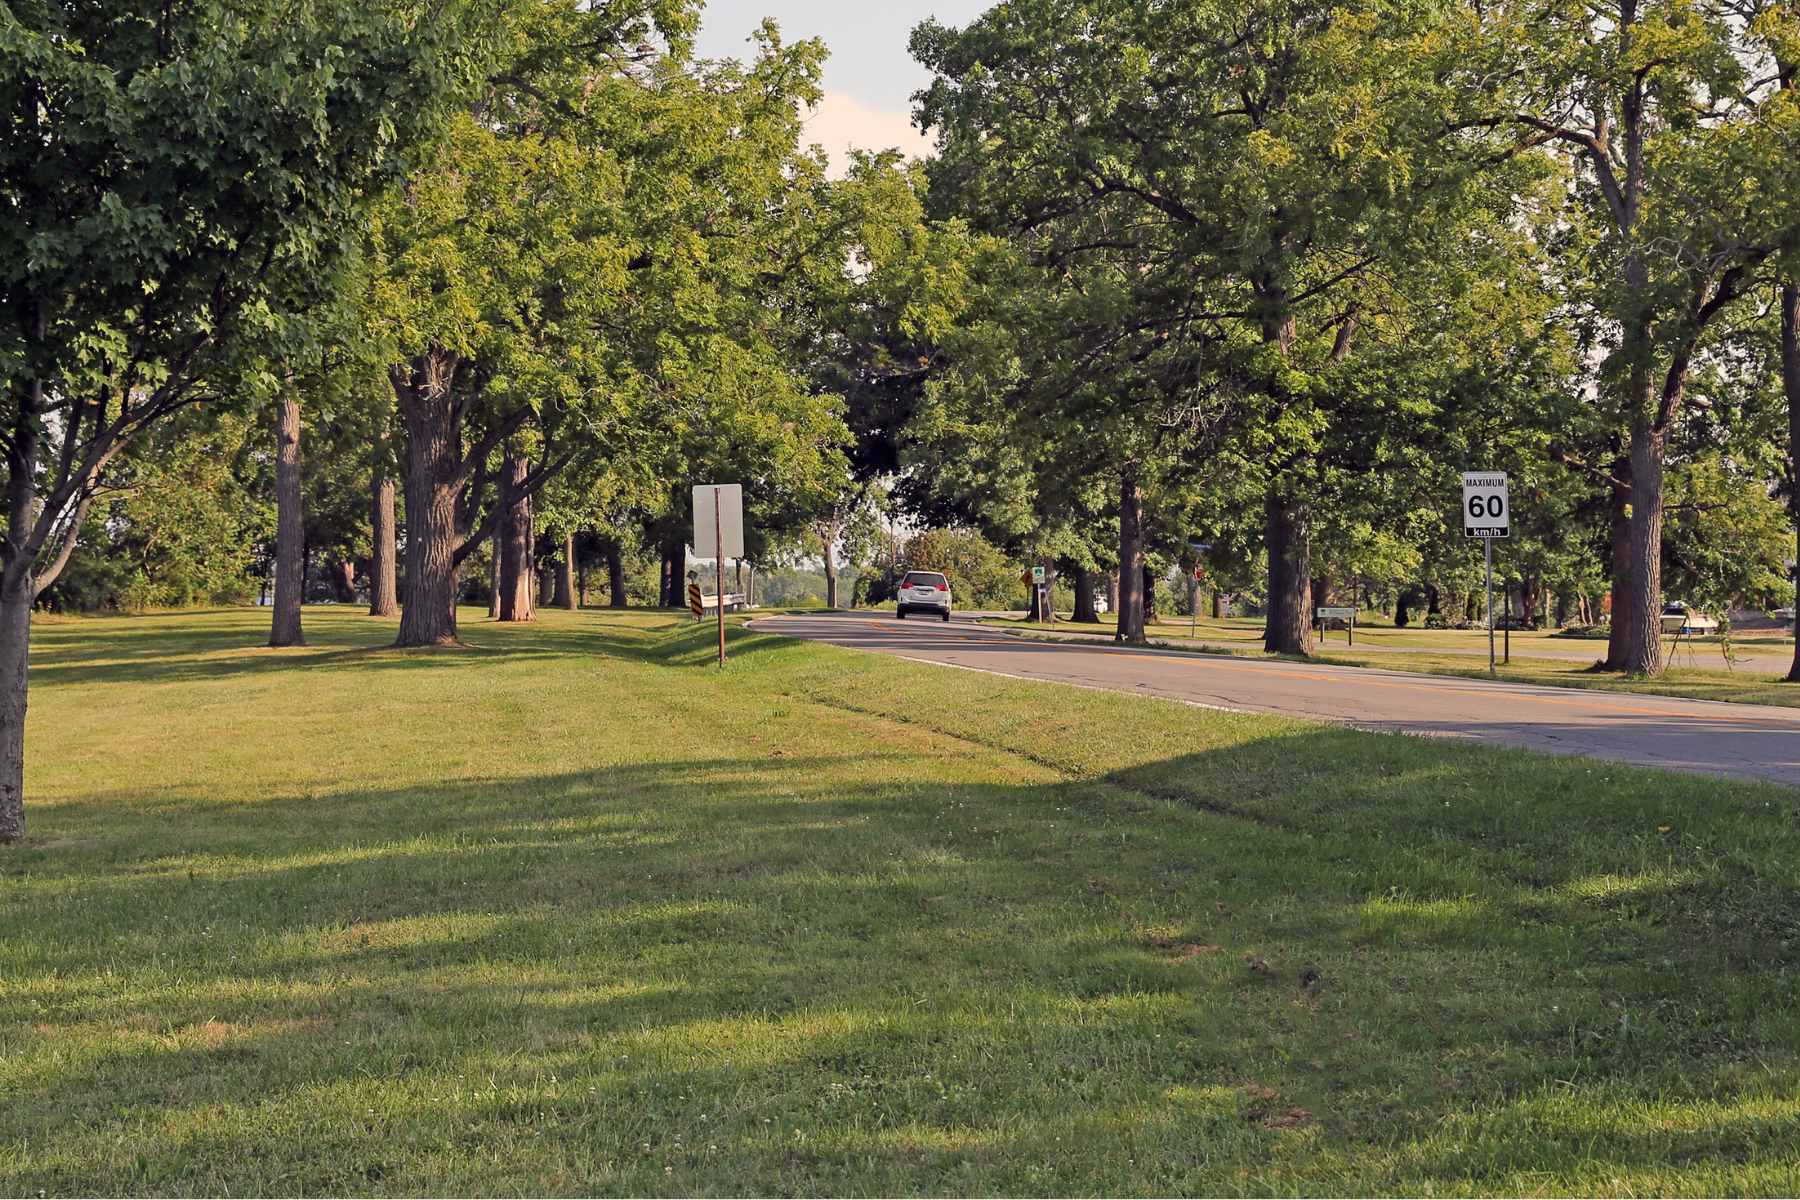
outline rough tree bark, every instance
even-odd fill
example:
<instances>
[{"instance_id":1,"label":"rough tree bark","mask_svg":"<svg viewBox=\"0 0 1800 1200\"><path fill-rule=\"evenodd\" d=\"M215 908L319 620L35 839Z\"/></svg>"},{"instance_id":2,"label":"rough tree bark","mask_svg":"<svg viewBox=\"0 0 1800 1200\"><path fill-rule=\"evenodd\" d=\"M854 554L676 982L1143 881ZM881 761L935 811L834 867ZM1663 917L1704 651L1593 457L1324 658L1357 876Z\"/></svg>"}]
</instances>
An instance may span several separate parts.
<instances>
[{"instance_id":1,"label":"rough tree bark","mask_svg":"<svg viewBox=\"0 0 1800 1200\"><path fill-rule=\"evenodd\" d=\"M1154 624L1157 618L1156 577L1147 562L1142 569L1142 607L1146 625Z\"/></svg>"},{"instance_id":2,"label":"rough tree bark","mask_svg":"<svg viewBox=\"0 0 1800 1200\"><path fill-rule=\"evenodd\" d=\"M334 600L341 604L354 603L356 599L355 584L355 574L356 568L354 559L347 557L338 557L333 560L329 575Z\"/></svg>"},{"instance_id":3,"label":"rough tree bark","mask_svg":"<svg viewBox=\"0 0 1800 1200\"><path fill-rule=\"evenodd\" d=\"M1210 614L1213 619L1223 619L1226 614L1226 608L1225 593L1215 588L1211 593L1211 607Z\"/></svg>"},{"instance_id":4,"label":"rough tree bark","mask_svg":"<svg viewBox=\"0 0 1800 1200\"><path fill-rule=\"evenodd\" d=\"M457 644L455 600L457 568L457 497L462 481L462 461L456 428L456 407L451 387L457 363L448 353L436 352L423 355L395 375L394 383L407 428L407 468L404 489L408 535L405 556L406 595L395 645L405 647Z\"/></svg>"},{"instance_id":5,"label":"rough tree bark","mask_svg":"<svg viewBox=\"0 0 1800 1200\"><path fill-rule=\"evenodd\" d=\"M0 845L21 842L26 834L23 780L27 707L30 610L38 592L52 580L59 567L52 567L41 581L36 574L40 519L35 484L40 464L42 430L40 420L44 402L42 381L31 377L18 386L16 417L6 445L6 531L0 545ZM41 305L22 321L28 341L41 343L47 329ZM70 548L86 510L82 505L67 536Z\"/></svg>"},{"instance_id":6,"label":"rough tree bark","mask_svg":"<svg viewBox=\"0 0 1800 1200\"><path fill-rule=\"evenodd\" d=\"M16 843L24 838L26 830L23 803L23 777L30 615L34 592L30 567L18 571L9 566L0 577L0 844ZM15 454L12 479L19 479ZM26 522L17 521L14 528L22 527Z\"/></svg>"},{"instance_id":7,"label":"rough tree bark","mask_svg":"<svg viewBox=\"0 0 1800 1200\"><path fill-rule=\"evenodd\" d=\"M616 609L623 609L629 606L623 559L622 548L616 540L608 540L606 547L609 595L609 607Z\"/></svg>"},{"instance_id":8,"label":"rough tree bark","mask_svg":"<svg viewBox=\"0 0 1800 1200\"><path fill-rule=\"evenodd\" d=\"M369 616L390 617L397 614L397 540L395 516L395 485L382 460L376 468L372 493L372 554L370 570L370 601Z\"/></svg>"},{"instance_id":9,"label":"rough tree bark","mask_svg":"<svg viewBox=\"0 0 1800 1200\"><path fill-rule=\"evenodd\" d=\"M557 568L553 601L554 605L563 609L572 611L578 608L574 576L575 542L573 534L566 534L563 540L561 555Z\"/></svg>"},{"instance_id":10,"label":"rough tree bark","mask_svg":"<svg viewBox=\"0 0 1800 1200\"><path fill-rule=\"evenodd\" d=\"M1622 595L1615 591L1614 604L1616 623L1622 614L1626 618L1620 670L1633 674L1656 675L1662 670L1661 607L1661 547L1664 516L1664 436L1650 419L1634 421L1630 445L1631 478L1630 501L1631 509L1627 524L1627 544L1631 568Z\"/></svg>"},{"instance_id":11,"label":"rough tree bark","mask_svg":"<svg viewBox=\"0 0 1800 1200\"><path fill-rule=\"evenodd\" d=\"M835 520L820 522L817 529L821 542L826 588L826 604L829 609L839 608L839 568L836 555L837 543L842 531L840 523Z\"/></svg>"},{"instance_id":12,"label":"rough tree bark","mask_svg":"<svg viewBox=\"0 0 1800 1200\"><path fill-rule=\"evenodd\" d=\"M1795 599L1796 609L1794 662L1786 681L1800 683L1800 284L1788 282L1782 286L1780 300L1782 316L1781 347L1783 381L1788 410L1789 454L1793 477L1790 488L1790 509L1796 530Z\"/></svg>"},{"instance_id":13,"label":"rough tree bark","mask_svg":"<svg viewBox=\"0 0 1800 1200\"><path fill-rule=\"evenodd\" d=\"M277 404L276 441L276 473L277 524L274 598L269 645L274 648L305 645L302 627L302 600L304 584L304 545L305 535L300 458L301 421L298 396L290 376Z\"/></svg>"},{"instance_id":14,"label":"rough tree bark","mask_svg":"<svg viewBox=\"0 0 1800 1200\"><path fill-rule=\"evenodd\" d=\"M1073 621L1079 623L1098 624L1100 619L1097 610L1094 571L1077 566L1073 571L1074 597Z\"/></svg>"},{"instance_id":15,"label":"rough tree bark","mask_svg":"<svg viewBox=\"0 0 1800 1200\"><path fill-rule=\"evenodd\" d=\"M687 604L686 594L686 547L684 539L677 535L666 542L663 547L665 591L660 607L685 609Z\"/></svg>"},{"instance_id":16,"label":"rough tree bark","mask_svg":"<svg viewBox=\"0 0 1800 1200\"><path fill-rule=\"evenodd\" d=\"M1311 656L1314 650L1313 630L1310 615L1310 547L1305 510L1271 487L1266 496L1265 523L1269 586L1265 648L1268 652Z\"/></svg>"},{"instance_id":17,"label":"rough tree bark","mask_svg":"<svg viewBox=\"0 0 1800 1200\"><path fill-rule=\"evenodd\" d=\"M1128 468L1122 473L1120 489L1120 514L1119 581L1116 608L1118 623L1117 642L1142 643L1146 641L1145 613L1143 588L1144 576L1144 552L1142 522L1142 491L1134 468Z\"/></svg>"},{"instance_id":18,"label":"rough tree bark","mask_svg":"<svg viewBox=\"0 0 1800 1200\"><path fill-rule=\"evenodd\" d=\"M499 598L499 620L503 622L531 622L535 616L535 574L532 559L532 509L530 497L523 490L530 467L528 459L508 453L504 458L500 486L501 519L497 533L500 555Z\"/></svg>"},{"instance_id":19,"label":"rough tree bark","mask_svg":"<svg viewBox=\"0 0 1800 1200\"><path fill-rule=\"evenodd\" d=\"M19 410L7 449L7 526L0 575L0 845L20 842L26 835L23 788L30 612L35 596L31 548L26 541L36 507L34 483L40 451L38 413L42 406L42 384L34 379L21 388ZM36 332L42 337L41 317Z\"/></svg>"}]
</instances>

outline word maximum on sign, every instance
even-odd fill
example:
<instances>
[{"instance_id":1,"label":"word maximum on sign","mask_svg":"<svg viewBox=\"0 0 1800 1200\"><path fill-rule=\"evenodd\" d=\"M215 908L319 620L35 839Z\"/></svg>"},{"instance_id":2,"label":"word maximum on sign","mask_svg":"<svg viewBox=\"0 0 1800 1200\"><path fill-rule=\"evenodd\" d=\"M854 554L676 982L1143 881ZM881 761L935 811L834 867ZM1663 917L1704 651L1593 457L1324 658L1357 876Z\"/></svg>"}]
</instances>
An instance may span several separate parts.
<instances>
[{"instance_id":1,"label":"word maximum on sign","mask_svg":"<svg viewBox=\"0 0 1800 1200\"><path fill-rule=\"evenodd\" d=\"M1465 535L1469 537L1506 538L1510 536L1510 507L1508 477L1504 472L1465 472L1463 476L1463 511Z\"/></svg>"}]
</instances>

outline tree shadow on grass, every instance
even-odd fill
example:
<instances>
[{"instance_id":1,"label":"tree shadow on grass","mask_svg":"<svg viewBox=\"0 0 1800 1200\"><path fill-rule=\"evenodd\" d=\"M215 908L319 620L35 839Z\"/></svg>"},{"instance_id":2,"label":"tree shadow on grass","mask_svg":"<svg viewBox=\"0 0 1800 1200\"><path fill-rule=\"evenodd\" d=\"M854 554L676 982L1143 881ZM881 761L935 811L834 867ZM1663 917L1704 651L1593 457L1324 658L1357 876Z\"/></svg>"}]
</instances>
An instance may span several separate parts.
<instances>
[{"instance_id":1,"label":"tree shadow on grass","mask_svg":"<svg viewBox=\"0 0 1800 1200\"><path fill-rule=\"evenodd\" d=\"M42 685L151 682L176 683L293 670L418 670L453 669L482 661L600 654L669 666L692 667L711 665L717 648L715 627L680 623L672 613L666 628L646 628L641 614L607 621L604 610L582 612L551 623L502 624L468 610L459 622L460 646L395 649L393 625L341 609L322 614L308 609L308 646L276 650L262 644L267 631L244 620L244 611L165 614L91 622L59 622L34 631L31 677ZM733 660L785 645L783 639L750 632L737 622L728 626L728 652Z\"/></svg>"},{"instance_id":2,"label":"tree shadow on grass","mask_svg":"<svg viewBox=\"0 0 1800 1200\"><path fill-rule=\"evenodd\" d=\"M617 622L583 612L566 621L500 624L469 610L459 622L463 644L441 648L395 649L393 624L342 610L307 613L309 646L273 650L264 645L267 630L233 612L164 613L104 621L55 622L32 633L32 678L41 685L122 684L172 684L301 669L452 669L499 658L606 655L674 666L706 666L716 649L716 632L673 622L664 631L646 627L641 617ZM734 624L726 631L733 658L769 648L771 640Z\"/></svg>"},{"instance_id":3,"label":"tree shadow on grass","mask_svg":"<svg viewBox=\"0 0 1800 1200\"><path fill-rule=\"evenodd\" d=\"M848 781L840 757L692 760L389 792L366 789L200 810L173 828L135 795L93 797L45 810L39 822L113 831L81 851L27 851L8 860L3 1135L34 1153L0 1160L4 1190L444 1190L1129 1192L1601 1188L1619 1171L1793 1158L1794 979L1800 965L1794 813L1761 807L1779 792L1674 780L1658 791L1593 778L1591 766L1315 729L1048 786L953 782L930 757L899 753Z\"/></svg>"}]
</instances>

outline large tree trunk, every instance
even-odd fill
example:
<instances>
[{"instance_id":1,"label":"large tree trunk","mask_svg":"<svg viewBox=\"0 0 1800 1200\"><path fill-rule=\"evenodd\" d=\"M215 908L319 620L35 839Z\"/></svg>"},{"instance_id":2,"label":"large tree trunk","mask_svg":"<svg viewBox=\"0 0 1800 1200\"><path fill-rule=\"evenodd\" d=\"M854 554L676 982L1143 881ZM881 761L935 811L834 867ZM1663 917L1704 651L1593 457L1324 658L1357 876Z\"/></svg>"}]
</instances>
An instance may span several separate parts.
<instances>
[{"instance_id":1,"label":"large tree trunk","mask_svg":"<svg viewBox=\"0 0 1800 1200\"><path fill-rule=\"evenodd\" d=\"M563 541L560 561L557 566L553 602L555 606L572 611L578 608L574 576L575 542L573 534L566 534Z\"/></svg>"},{"instance_id":2,"label":"large tree trunk","mask_svg":"<svg viewBox=\"0 0 1800 1200\"><path fill-rule=\"evenodd\" d=\"M298 397L290 379L283 389L277 411L276 481L277 521L274 600L269 645L273 647L303 646L302 603L304 584L304 546L305 534L300 459L301 420Z\"/></svg>"},{"instance_id":3,"label":"large tree trunk","mask_svg":"<svg viewBox=\"0 0 1800 1200\"><path fill-rule=\"evenodd\" d=\"M835 609L839 608L839 569L836 552L841 528L836 521L820 523L818 530L821 541L826 588L826 603L828 608Z\"/></svg>"},{"instance_id":4,"label":"large tree trunk","mask_svg":"<svg viewBox=\"0 0 1800 1200\"><path fill-rule=\"evenodd\" d=\"M1266 652L1309 656L1314 652L1313 627L1310 611L1310 540L1305 511L1271 486L1266 496L1265 533L1268 568L1268 611L1265 641Z\"/></svg>"},{"instance_id":5,"label":"large tree trunk","mask_svg":"<svg viewBox=\"0 0 1800 1200\"><path fill-rule=\"evenodd\" d=\"M1099 616L1097 611L1094 572L1086 568L1076 567L1073 572L1074 578L1074 605L1072 620L1078 623L1099 623Z\"/></svg>"},{"instance_id":6,"label":"large tree trunk","mask_svg":"<svg viewBox=\"0 0 1800 1200\"><path fill-rule=\"evenodd\" d=\"M34 586L30 564L17 560L0 574L0 844L16 843L25 837L23 782L30 620ZM23 543L30 512L30 474L26 474L27 506L21 511L14 496L10 527L22 531L13 541L16 552ZM13 455L11 467L17 473L20 456Z\"/></svg>"},{"instance_id":7,"label":"large tree trunk","mask_svg":"<svg viewBox=\"0 0 1800 1200\"><path fill-rule=\"evenodd\" d=\"M1211 591L1211 607L1210 612L1211 618L1217 620L1224 619L1226 615L1226 605L1225 594L1216 588Z\"/></svg>"},{"instance_id":8,"label":"large tree trunk","mask_svg":"<svg viewBox=\"0 0 1800 1200\"><path fill-rule=\"evenodd\" d=\"M457 644L456 591L458 534L456 520L460 459L453 397L440 363L431 363L415 374L415 382L400 389L400 405L407 425L407 469L404 488L407 531L403 608L396 647ZM419 377L429 370L431 378Z\"/></svg>"},{"instance_id":9,"label":"large tree trunk","mask_svg":"<svg viewBox=\"0 0 1800 1200\"><path fill-rule=\"evenodd\" d=\"M36 590L29 540L37 508L35 485L39 464L41 430L38 422L43 402L42 383L34 379L22 385L7 455L5 557L0 569L0 845L20 842L26 835L23 780L27 707L30 613ZM29 329L35 340L41 340L46 329L40 310Z\"/></svg>"},{"instance_id":10,"label":"large tree trunk","mask_svg":"<svg viewBox=\"0 0 1800 1200\"><path fill-rule=\"evenodd\" d=\"M1609 496L1609 575L1608 610L1609 634L1606 667L1612 670L1623 670L1626 657L1626 647L1630 639L1630 621L1620 598L1628 586L1631 568L1630 530L1629 515L1630 497L1628 487L1613 487ZM1615 472L1621 476L1628 475L1628 463L1622 459Z\"/></svg>"},{"instance_id":11,"label":"large tree trunk","mask_svg":"<svg viewBox=\"0 0 1800 1200\"><path fill-rule=\"evenodd\" d=\"M375 474L372 504L372 554L370 572L370 616L393 617L398 612L397 595L397 549L395 511L395 486L383 463L378 463Z\"/></svg>"},{"instance_id":12,"label":"large tree trunk","mask_svg":"<svg viewBox=\"0 0 1800 1200\"><path fill-rule=\"evenodd\" d=\"M337 603L346 604L354 603L356 599L355 582L355 560L348 557L338 557L333 562L329 576L334 599Z\"/></svg>"},{"instance_id":13,"label":"large tree trunk","mask_svg":"<svg viewBox=\"0 0 1800 1200\"><path fill-rule=\"evenodd\" d=\"M1541 580L1534 574L1529 574L1522 580L1520 595L1519 615L1526 628L1535 628L1541 593Z\"/></svg>"},{"instance_id":14,"label":"large tree trunk","mask_svg":"<svg viewBox=\"0 0 1800 1200\"><path fill-rule=\"evenodd\" d=\"M616 540L609 540L606 545L606 553L610 608L623 609L627 607L629 602L624 568L622 548Z\"/></svg>"},{"instance_id":15,"label":"large tree trunk","mask_svg":"<svg viewBox=\"0 0 1800 1200\"><path fill-rule=\"evenodd\" d=\"M1782 330L1781 339L1783 381L1788 410L1790 468L1792 473L1790 484L1790 510L1796 528L1795 601L1796 607L1794 660L1787 681L1800 683L1800 284L1788 282L1781 289Z\"/></svg>"},{"instance_id":16,"label":"large tree trunk","mask_svg":"<svg viewBox=\"0 0 1800 1200\"><path fill-rule=\"evenodd\" d=\"M1119 585L1116 590L1118 630L1116 641L1140 644L1146 642L1146 632L1143 588L1144 576L1144 552L1142 522L1142 491L1135 471L1128 467L1121 476L1120 505Z\"/></svg>"},{"instance_id":17,"label":"large tree trunk","mask_svg":"<svg viewBox=\"0 0 1800 1200\"><path fill-rule=\"evenodd\" d=\"M534 619L535 580L532 559L532 518L530 497L523 492L523 485L529 473L529 462L523 457L507 454L503 461L500 489L501 514L498 526L500 557L499 595L499 620L503 622L528 622Z\"/></svg>"},{"instance_id":18,"label":"large tree trunk","mask_svg":"<svg viewBox=\"0 0 1800 1200\"><path fill-rule=\"evenodd\" d=\"M664 543L664 559L665 591L661 606L667 608L685 609L687 605L686 593L686 543L678 534Z\"/></svg>"},{"instance_id":19,"label":"large tree trunk","mask_svg":"<svg viewBox=\"0 0 1800 1200\"><path fill-rule=\"evenodd\" d=\"M1623 595L1614 592L1614 622L1627 625L1619 669L1631 674L1656 675L1662 670L1661 609L1661 544L1664 515L1662 438L1646 421L1635 422L1631 439L1631 511L1628 521L1629 570Z\"/></svg>"},{"instance_id":20,"label":"large tree trunk","mask_svg":"<svg viewBox=\"0 0 1800 1200\"><path fill-rule=\"evenodd\" d=\"M1142 568L1142 605L1146 626L1154 625L1157 619L1156 578L1147 562Z\"/></svg>"}]
</instances>

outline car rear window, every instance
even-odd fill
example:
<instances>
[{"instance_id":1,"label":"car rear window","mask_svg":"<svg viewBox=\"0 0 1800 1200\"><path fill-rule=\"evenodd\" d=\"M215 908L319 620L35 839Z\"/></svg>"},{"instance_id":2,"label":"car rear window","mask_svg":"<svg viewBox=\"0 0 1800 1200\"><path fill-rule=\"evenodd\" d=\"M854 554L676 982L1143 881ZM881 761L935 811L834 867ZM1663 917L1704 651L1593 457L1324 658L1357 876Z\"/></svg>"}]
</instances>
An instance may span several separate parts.
<instances>
[{"instance_id":1,"label":"car rear window","mask_svg":"<svg viewBox=\"0 0 1800 1200\"><path fill-rule=\"evenodd\" d=\"M910 572L904 577L903 586L947 586L947 580L945 576L937 573L919 572Z\"/></svg>"}]
</instances>

